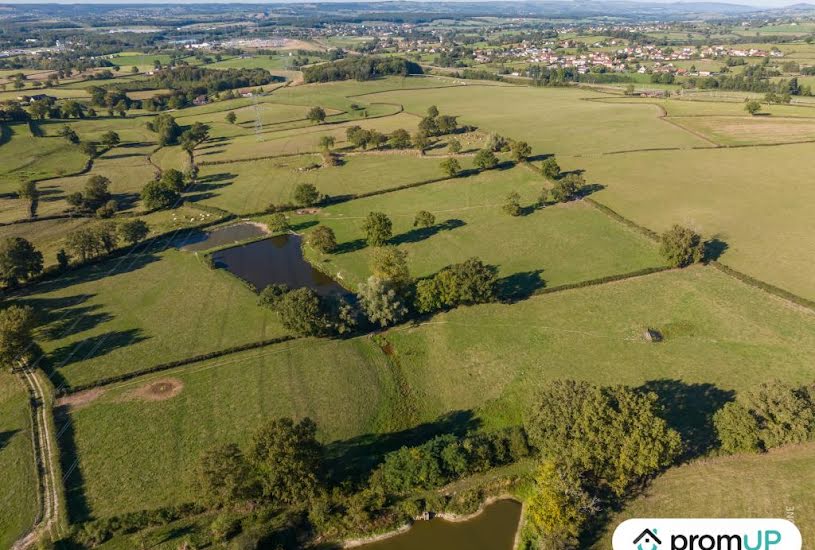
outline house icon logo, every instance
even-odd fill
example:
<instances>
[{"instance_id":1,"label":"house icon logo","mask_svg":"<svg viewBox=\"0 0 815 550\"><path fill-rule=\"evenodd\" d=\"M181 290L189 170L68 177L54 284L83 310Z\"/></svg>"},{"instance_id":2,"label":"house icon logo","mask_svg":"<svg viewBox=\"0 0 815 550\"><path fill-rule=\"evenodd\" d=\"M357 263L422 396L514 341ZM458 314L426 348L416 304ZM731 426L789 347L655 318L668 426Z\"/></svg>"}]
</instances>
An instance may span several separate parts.
<instances>
[{"instance_id":1,"label":"house icon logo","mask_svg":"<svg viewBox=\"0 0 815 550\"><path fill-rule=\"evenodd\" d=\"M644 529L633 542L637 550L658 550L659 545L661 544L661 540L656 535L658 529Z\"/></svg>"}]
</instances>

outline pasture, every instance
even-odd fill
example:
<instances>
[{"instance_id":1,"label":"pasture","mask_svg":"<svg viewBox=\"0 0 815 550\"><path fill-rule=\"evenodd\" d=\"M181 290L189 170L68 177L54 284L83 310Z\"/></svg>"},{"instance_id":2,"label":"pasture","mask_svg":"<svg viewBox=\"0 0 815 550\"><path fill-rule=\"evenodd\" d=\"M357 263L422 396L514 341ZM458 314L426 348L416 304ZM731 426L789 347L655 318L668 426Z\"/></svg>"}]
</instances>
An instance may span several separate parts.
<instances>
[{"instance_id":1,"label":"pasture","mask_svg":"<svg viewBox=\"0 0 815 550\"><path fill-rule=\"evenodd\" d=\"M70 414L72 430L69 448L79 456L78 474L68 483L71 508L81 516L100 511L115 513L181 502L192 497L194 459L208 446L227 441L246 443L253 429L265 418L281 415L310 416L319 423L321 439L344 467L355 467L350 456L374 460L383 450L400 446L406 438L450 426L451 417L492 427L517 423L533 391L548 379L569 377L603 384L645 385L669 398L674 396L703 416L735 391L764 380L769 369L780 379L796 382L810 380L809 366L815 356L815 318L757 290L744 286L708 267L657 274L610 284L538 296L513 304L494 304L468 307L435 316L419 324L393 328L382 335L391 348L387 357L367 336L341 341L297 340L131 381L79 399ZM145 397L144 388L167 379L180 390L165 399ZM642 339L643 327L655 327L665 334L665 341L655 345ZM388 437L388 433L422 424L420 428ZM474 411L474 418L467 412L443 419L451 411Z\"/></svg>"},{"instance_id":2,"label":"pasture","mask_svg":"<svg viewBox=\"0 0 815 550\"><path fill-rule=\"evenodd\" d=\"M81 153L78 147L61 138L37 138L32 135L27 125L23 124L3 126L2 132L6 134L0 142L0 179L0 193L15 193L21 181L55 176L61 173L69 173L79 171L85 164L87 157Z\"/></svg>"},{"instance_id":3,"label":"pasture","mask_svg":"<svg viewBox=\"0 0 815 550\"><path fill-rule=\"evenodd\" d=\"M715 238L727 244L722 257L723 262L754 277L810 299L815 298L815 281L810 260L815 254L815 243L809 230L811 215L809 207L815 196L806 159L815 152L813 143L782 146L645 152L597 157L561 158L561 164L569 169L585 169L587 181L606 187L594 195L595 199L633 220L657 232L663 231L675 223L693 227L707 238Z\"/></svg>"}]
</instances>

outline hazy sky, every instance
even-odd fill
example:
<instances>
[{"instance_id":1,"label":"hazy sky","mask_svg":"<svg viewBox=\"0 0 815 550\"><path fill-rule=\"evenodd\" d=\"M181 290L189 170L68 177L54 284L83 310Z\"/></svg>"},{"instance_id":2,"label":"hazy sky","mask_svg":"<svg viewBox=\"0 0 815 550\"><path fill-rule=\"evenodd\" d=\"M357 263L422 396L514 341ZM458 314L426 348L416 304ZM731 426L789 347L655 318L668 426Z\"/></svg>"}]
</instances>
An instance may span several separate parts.
<instances>
[{"instance_id":1,"label":"hazy sky","mask_svg":"<svg viewBox=\"0 0 815 550\"><path fill-rule=\"evenodd\" d=\"M281 3L346 2L352 2L361 0L276 0L268 2L261 0L138 0L0 0L0 4L46 4L50 3L69 4L142 4L150 3L161 4L188 4L211 3L244 3L248 4ZM630 0L632 1L654 3L684 3L705 2L738 4L765 7L781 7L809 1L807 0L679 0ZM464 1L471 2L480 0L442 0L448 2ZM545 4L547 0L533 0ZM489 0L493 1L513 1L511 0ZM388 1L386 0L372 0L376 1ZM578 0L582 2L591 0Z\"/></svg>"}]
</instances>

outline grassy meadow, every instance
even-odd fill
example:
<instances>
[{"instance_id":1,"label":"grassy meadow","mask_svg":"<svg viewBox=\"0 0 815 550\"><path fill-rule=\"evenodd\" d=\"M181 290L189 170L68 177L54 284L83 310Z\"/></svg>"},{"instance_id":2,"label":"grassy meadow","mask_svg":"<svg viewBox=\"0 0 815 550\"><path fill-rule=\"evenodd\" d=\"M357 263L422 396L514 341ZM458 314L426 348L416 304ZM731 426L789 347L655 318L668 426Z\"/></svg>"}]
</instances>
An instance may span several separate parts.
<instances>
[{"instance_id":1,"label":"grassy meadow","mask_svg":"<svg viewBox=\"0 0 815 550\"><path fill-rule=\"evenodd\" d=\"M25 123L3 126L2 132L8 134L0 140L0 193L15 193L21 181L54 176L62 172L67 173L76 172L83 168L87 160L78 147L61 138L38 138L33 136Z\"/></svg>"},{"instance_id":2,"label":"grassy meadow","mask_svg":"<svg viewBox=\"0 0 815 550\"><path fill-rule=\"evenodd\" d=\"M0 469L3 473L0 479L0 546L7 549L32 526L37 512L37 481L32 443L31 421L28 392L21 379L4 369L0 374Z\"/></svg>"}]
</instances>

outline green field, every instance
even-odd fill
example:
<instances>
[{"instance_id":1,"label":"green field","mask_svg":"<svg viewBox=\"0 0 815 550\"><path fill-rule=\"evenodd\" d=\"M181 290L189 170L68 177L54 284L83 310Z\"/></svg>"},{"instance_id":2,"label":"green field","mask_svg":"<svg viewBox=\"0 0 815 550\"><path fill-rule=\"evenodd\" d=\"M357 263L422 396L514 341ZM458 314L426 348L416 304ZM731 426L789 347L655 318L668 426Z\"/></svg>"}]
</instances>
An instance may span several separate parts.
<instances>
[{"instance_id":1,"label":"green field","mask_svg":"<svg viewBox=\"0 0 815 550\"><path fill-rule=\"evenodd\" d=\"M445 266L474 256L499 267L500 277L529 277L528 284L534 286L537 276L549 286L575 282L662 265L655 247L643 237L625 229L599 212L583 204L558 205L531 211L514 219L502 210L506 195L513 191L520 193L522 205L529 207L537 200L544 185L541 176L524 167L516 167L505 171L492 171L468 178L448 180L420 187L353 201L324 209L316 219L335 230L341 252L317 259L329 273L334 273L352 288L367 277L370 252L364 245L363 218L371 211L384 211L393 221L393 241L408 253L408 262L414 277L431 275ZM412 225L416 212L424 209L435 213L437 226L428 230L417 230Z\"/></svg>"},{"instance_id":2,"label":"green field","mask_svg":"<svg viewBox=\"0 0 815 550\"><path fill-rule=\"evenodd\" d=\"M7 135L0 142L0 193L16 192L20 182L24 180L55 176L61 171L68 173L80 170L85 164L87 157L81 153L78 147L61 138L37 138L31 134L27 125L17 124L2 127L1 131Z\"/></svg>"},{"instance_id":3,"label":"green field","mask_svg":"<svg viewBox=\"0 0 815 550\"><path fill-rule=\"evenodd\" d=\"M776 377L795 382L810 381L810 366L815 356L815 318L761 292L745 286L707 267L652 275L613 284L535 297L512 305L498 304L463 308L433 317L417 326L397 327L384 333L397 361L387 368L383 355L366 336L347 341L296 341L156 375L114 387L71 413L83 490L69 484L70 501L85 501L78 509L109 514L190 499L192 466L200 452L214 442L244 440L261 419L278 415L311 416L321 425L320 438L328 442L407 427L451 411L476 409L478 418L489 426L516 423L533 389L548 380L565 376L607 384L623 383L637 385L650 381L665 391L700 388L710 383L723 392L743 389L765 379L769 369ZM132 392L159 379L177 379L184 387L177 396L161 401L142 401ZM665 334L665 342L650 345L642 337L643 327L656 327ZM394 377L403 380L399 397L394 397ZM134 446L151 452L131 452ZM703 401L690 406L709 406Z\"/></svg>"},{"instance_id":4,"label":"green field","mask_svg":"<svg viewBox=\"0 0 815 550\"><path fill-rule=\"evenodd\" d=\"M812 476L812 466L815 461L815 446L812 443L773 450L766 454L756 455L738 455L697 461L671 470L653 482L643 495L628 505L624 512L613 518L609 525L616 525L623 520L634 517L681 517L786 518L794 522L801 532L804 541L811 541L815 533L815 500L815 481ZM595 548L610 548L612 531L609 530ZM676 498L686 494L691 498Z\"/></svg>"},{"instance_id":5,"label":"green field","mask_svg":"<svg viewBox=\"0 0 815 550\"><path fill-rule=\"evenodd\" d=\"M589 183L607 186L595 198L627 217L656 231L663 231L675 223L694 227L708 238L716 238L728 244L721 261L757 278L811 299L815 297L815 281L812 276L810 259L815 253L815 242L807 229L811 214L808 206L815 197L813 187L808 185L809 169L803 159L812 155L815 148L813 143L759 148L719 149L644 152L619 155L562 159L562 164L571 169L583 168Z\"/></svg>"},{"instance_id":6,"label":"green field","mask_svg":"<svg viewBox=\"0 0 815 550\"><path fill-rule=\"evenodd\" d=\"M0 469L3 473L0 482L0 546L9 549L16 540L30 529L33 524L37 510L37 481L32 444L31 419L28 403L28 393L22 381L4 369L0 374Z\"/></svg>"},{"instance_id":7,"label":"green field","mask_svg":"<svg viewBox=\"0 0 815 550\"><path fill-rule=\"evenodd\" d=\"M18 301L49 312L48 320L39 330L40 341L59 386L63 380L70 386L244 343L275 337L284 333L271 314L256 306L256 295L235 278L224 272L210 270L197 255L172 249L164 250L156 243L139 252L78 270L69 276L35 286Z\"/></svg>"}]
</instances>

